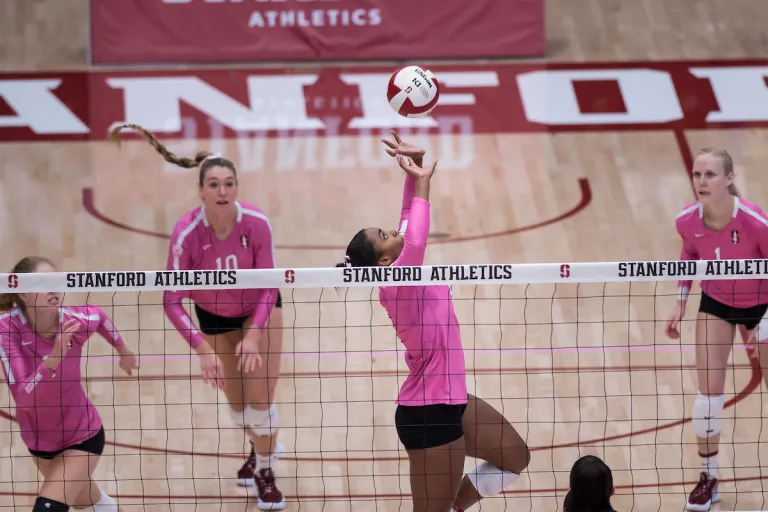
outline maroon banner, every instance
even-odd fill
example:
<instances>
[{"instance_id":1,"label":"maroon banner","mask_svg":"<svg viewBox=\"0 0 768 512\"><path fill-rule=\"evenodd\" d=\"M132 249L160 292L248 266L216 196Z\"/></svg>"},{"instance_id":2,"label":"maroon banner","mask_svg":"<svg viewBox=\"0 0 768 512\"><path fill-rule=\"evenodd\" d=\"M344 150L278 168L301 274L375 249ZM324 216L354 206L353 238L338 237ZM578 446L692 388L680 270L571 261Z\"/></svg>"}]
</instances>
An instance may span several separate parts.
<instances>
[{"instance_id":1,"label":"maroon banner","mask_svg":"<svg viewBox=\"0 0 768 512\"><path fill-rule=\"evenodd\" d=\"M533 63L478 66L432 66L441 88L439 105L427 117L414 119L398 116L386 101L385 91L391 68L371 67L348 69L334 67L317 70L213 69L22 73L0 73L0 141L105 140L113 123L129 122L141 125L165 139L236 139L356 136L387 136L390 129L445 135L586 131L701 130L745 127L768 128L768 68L763 60L717 61L549 64ZM124 137L139 137L127 131Z\"/></svg>"},{"instance_id":2,"label":"maroon banner","mask_svg":"<svg viewBox=\"0 0 768 512\"><path fill-rule=\"evenodd\" d=\"M90 0L92 59L94 63L177 63L340 60L466 58L527 56L541 56L545 53L544 0L189 0Z\"/></svg>"}]
</instances>

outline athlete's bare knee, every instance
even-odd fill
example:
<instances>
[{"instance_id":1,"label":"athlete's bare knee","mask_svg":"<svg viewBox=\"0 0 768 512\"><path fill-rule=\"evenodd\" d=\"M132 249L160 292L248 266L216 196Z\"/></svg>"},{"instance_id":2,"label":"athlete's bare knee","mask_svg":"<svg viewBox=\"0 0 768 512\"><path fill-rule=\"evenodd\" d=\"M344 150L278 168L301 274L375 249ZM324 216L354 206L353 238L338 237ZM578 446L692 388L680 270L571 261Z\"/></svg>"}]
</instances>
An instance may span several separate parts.
<instances>
[{"instance_id":1,"label":"athlete's bare knee","mask_svg":"<svg viewBox=\"0 0 768 512\"><path fill-rule=\"evenodd\" d=\"M531 453L529 448L525 443L522 447L518 447L512 450L512 454L507 455L512 457L512 467L506 467L502 469L516 473L519 473L526 469L530 463L531 459ZM505 462L507 460L505 456Z\"/></svg>"}]
</instances>

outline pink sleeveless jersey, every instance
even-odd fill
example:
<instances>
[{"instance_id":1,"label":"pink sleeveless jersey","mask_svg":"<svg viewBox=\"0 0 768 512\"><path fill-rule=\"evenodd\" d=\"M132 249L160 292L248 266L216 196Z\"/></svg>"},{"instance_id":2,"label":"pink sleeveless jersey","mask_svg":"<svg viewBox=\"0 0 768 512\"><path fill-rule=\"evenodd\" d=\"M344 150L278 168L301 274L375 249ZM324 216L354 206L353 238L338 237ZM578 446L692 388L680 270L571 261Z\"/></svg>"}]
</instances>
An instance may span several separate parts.
<instances>
[{"instance_id":1,"label":"pink sleeveless jersey","mask_svg":"<svg viewBox=\"0 0 768 512\"><path fill-rule=\"evenodd\" d=\"M123 346L123 340L104 311L94 304L76 307L60 307L60 324L75 318L81 324L78 332L72 336L72 345L53 374L43 363L42 357L50 354L55 342L46 339L34 332L19 309L15 308L0 315L0 354L7 384L13 397L22 440L29 449L43 451L58 451L85 441L97 434L102 426L102 421L96 408L86 394L81 383L81 359L85 343L96 332L114 347Z\"/></svg>"},{"instance_id":2,"label":"pink sleeveless jersey","mask_svg":"<svg viewBox=\"0 0 768 512\"><path fill-rule=\"evenodd\" d=\"M716 232L708 229L702 221L703 208L700 202L689 204L681 211L676 220L676 228L682 239L681 260L717 260L762 259L768 257L768 218L760 208L747 200L736 197L732 217L724 229ZM748 279L744 280L701 280L701 289L714 300L733 307L745 308L768 303L768 282L763 279ZM686 298L693 283L689 280L682 280L678 282L680 295Z\"/></svg>"},{"instance_id":3,"label":"pink sleeveless jersey","mask_svg":"<svg viewBox=\"0 0 768 512\"><path fill-rule=\"evenodd\" d=\"M406 348L405 360L410 372L401 388L396 403L407 406L420 406L432 404L467 404L466 370L459 323L455 314L450 287L443 285L430 286L380 287L380 302L387 311L399 338ZM415 181L406 175L399 232L404 235L405 241L402 252L393 265L404 266L423 266L430 223L430 203L422 199L414 197Z\"/></svg>"},{"instance_id":4,"label":"pink sleeveless jersey","mask_svg":"<svg viewBox=\"0 0 768 512\"><path fill-rule=\"evenodd\" d=\"M171 239L167 263L167 270L222 270L275 268L275 259L271 228L268 218L257 206L236 201L237 215L235 227L226 240L218 240L206 219L204 205L188 212L175 226ZM203 336L194 324L182 305L182 299L189 297L200 308L216 315L231 318L252 316L255 325L264 328L277 300L278 289L222 289L164 292L165 314L193 349L203 341Z\"/></svg>"}]
</instances>

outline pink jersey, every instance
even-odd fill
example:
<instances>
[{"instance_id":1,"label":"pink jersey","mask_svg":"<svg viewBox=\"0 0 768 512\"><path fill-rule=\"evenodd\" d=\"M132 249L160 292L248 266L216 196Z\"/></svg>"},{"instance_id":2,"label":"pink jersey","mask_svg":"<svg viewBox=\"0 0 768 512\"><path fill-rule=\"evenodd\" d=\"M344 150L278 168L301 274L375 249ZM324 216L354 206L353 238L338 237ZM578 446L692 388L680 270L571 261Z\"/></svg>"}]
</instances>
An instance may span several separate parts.
<instances>
[{"instance_id":1,"label":"pink jersey","mask_svg":"<svg viewBox=\"0 0 768 512\"><path fill-rule=\"evenodd\" d=\"M708 229L703 222L703 206L698 202L686 206L677 217L676 226L683 242L680 260L714 260L759 259L768 258L768 218L760 208L746 200L735 197L732 218L725 228L716 232ZM749 279L745 280L719 280L701 281L701 289L714 300L733 307L742 308L768 303L768 281L761 279ZM687 297L693 281L679 281L680 295Z\"/></svg>"},{"instance_id":2,"label":"pink jersey","mask_svg":"<svg viewBox=\"0 0 768 512\"><path fill-rule=\"evenodd\" d=\"M72 336L72 343L54 374L43 364L42 357L51 354L54 342L46 339L34 332L19 309L15 308L0 315L0 354L7 383L16 406L16 415L23 441L30 450L57 451L83 442L97 434L103 425L97 410L86 394L81 383L81 360L84 344L95 333L101 334L113 347L123 346L124 342L106 313L96 305L85 306L60 308L60 324L76 318L80 322L80 329Z\"/></svg>"},{"instance_id":3,"label":"pink jersey","mask_svg":"<svg viewBox=\"0 0 768 512\"><path fill-rule=\"evenodd\" d=\"M405 360L410 371L399 392L397 403L408 406L436 404L467 404L466 370L459 323L455 314L450 287L444 285L426 286L380 287L380 302L387 311L399 338L406 349ZM414 196L415 180L406 176L401 216L400 233L404 235L405 241L401 254L392 265L407 266L423 266L430 223L430 203Z\"/></svg>"},{"instance_id":4,"label":"pink jersey","mask_svg":"<svg viewBox=\"0 0 768 512\"><path fill-rule=\"evenodd\" d=\"M222 270L274 268L275 261L271 227L267 217L258 207L236 201L237 213L235 227L226 240L218 240L206 218L204 206L198 207L188 212L175 226L170 243L167 266L168 270ZM164 293L165 312L175 327L194 349L203 341L203 336L196 327L182 305L182 298L189 297L199 307L215 315L232 318L252 316L254 325L264 328L277 300L278 289L224 289L169 292Z\"/></svg>"}]
</instances>

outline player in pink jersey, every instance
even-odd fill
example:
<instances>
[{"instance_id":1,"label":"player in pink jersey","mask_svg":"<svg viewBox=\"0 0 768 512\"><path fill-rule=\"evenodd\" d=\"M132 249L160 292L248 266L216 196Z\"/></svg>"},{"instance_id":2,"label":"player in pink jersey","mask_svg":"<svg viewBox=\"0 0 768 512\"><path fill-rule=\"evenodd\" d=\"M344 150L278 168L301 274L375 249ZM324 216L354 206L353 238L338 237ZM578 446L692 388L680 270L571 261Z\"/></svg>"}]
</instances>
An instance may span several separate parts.
<instances>
[{"instance_id":1,"label":"player in pink jersey","mask_svg":"<svg viewBox=\"0 0 768 512\"><path fill-rule=\"evenodd\" d=\"M518 479L530 460L528 447L509 421L485 401L467 393L465 364L459 324L454 310L451 292L449 286L393 286L380 288L380 302L387 311L399 338L406 350L405 359L410 371L398 394L395 423L399 438L406 449L410 463L410 480L414 511L434 511L464 510L486 497L496 496ZM399 230L364 229L357 233L347 247L345 259L338 267L423 266L430 223L429 190L436 163L429 168L422 168L424 150L404 142L393 131L394 141L385 140L387 154L395 157L406 174ZM484 461L462 479L465 456L478 458Z\"/></svg>"},{"instance_id":2,"label":"player in pink jersey","mask_svg":"<svg viewBox=\"0 0 768 512\"><path fill-rule=\"evenodd\" d=\"M696 324L696 359L698 383L698 393L692 408L692 425L698 439L698 452L701 458L700 481L688 497L686 510L701 511L709 510L711 504L720 500L717 475L717 460L724 403L726 368L737 326L742 324L759 343L768 340L766 312L768 308L768 283L761 279L715 280L701 282L702 292ZM681 260L723 260L768 258L768 219L759 207L739 197L734 182L733 161L725 150L706 148L699 152L693 164L693 185L699 201L685 207L677 217L676 226L682 240ZM673 339L680 339L679 324L684 315L692 281L680 281L678 301L666 327L667 335ZM757 350L761 368L768 369L768 351ZM768 384L768 372L763 371L765 377Z\"/></svg>"},{"instance_id":3,"label":"player in pink jersey","mask_svg":"<svg viewBox=\"0 0 768 512\"><path fill-rule=\"evenodd\" d=\"M287 503L276 484L273 466L281 449L277 439L279 421L274 399L276 385L279 377L282 351L282 313L279 289L233 289L222 288L214 290L166 292L164 298L166 315L199 356L203 380L224 391L228 401L232 420L250 436L252 452L238 473L237 484L257 487L258 507L265 510L281 510ZM140 132L167 161L186 168L199 167L199 194L202 205L186 213L176 225L172 233L167 262L168 270L223 270L275 268L274 248L270 224L266 215L257 207L237 200L238 186L235 166L230 160L208 153L199 153L195 159L180 158L170 152L148 131L137 125L124 125ZM181 303L185 297L194 302L200 330L199 332ZM121 126L113 130L113 138L117 137Z\"/></svg>"},{"instance_id":4,"label":"player in pink jersey","mask_svg":"<svg viewBox=\"0 0 768 512\"><path fill-rule=\"evenodd\" d=\"M62 293L0 294L0 357L9 389L15 403L16 415L22 438L44 479L33 508L33 512L66 512L72 507L87 511L114 512L120 510L115 500L101 490L91 478L105 446L105 436L100 415L81 385L81 362L83 347L93 333L97 333L113 346L120 358L119 365L129 376L138 366L136 357L125 344L106 313L95 304L76 307L61 306ZM55 271L53 264L45 258L27 257L18 262L11 272L17 274Z\"/></svg>"}]
</instances>

